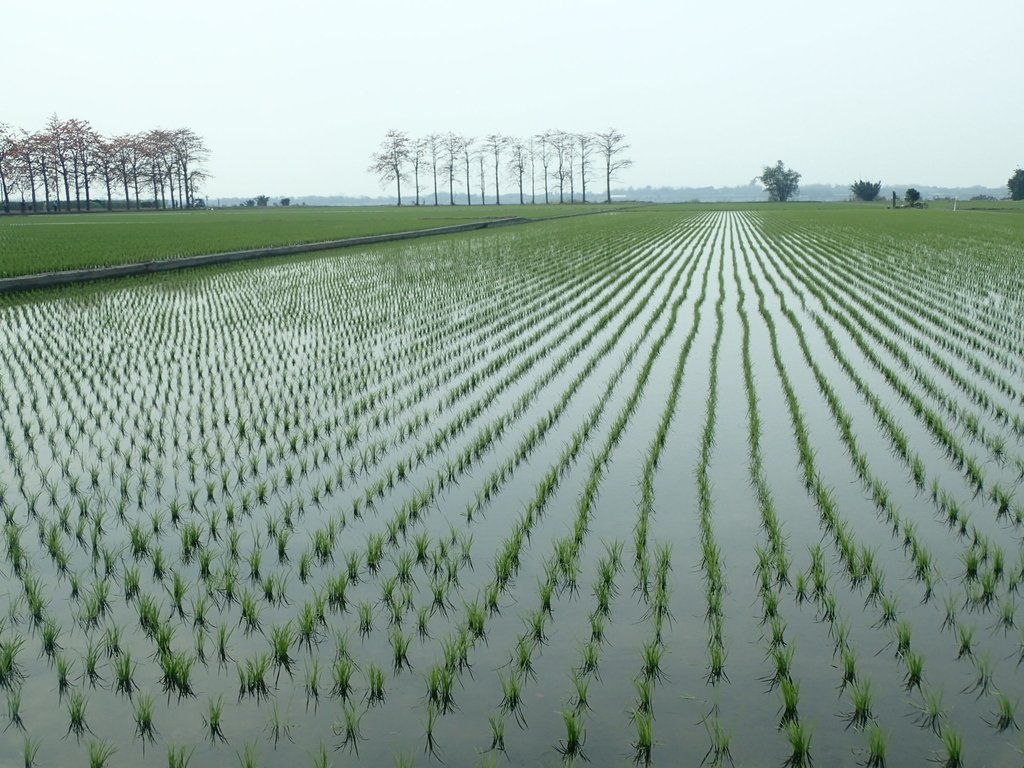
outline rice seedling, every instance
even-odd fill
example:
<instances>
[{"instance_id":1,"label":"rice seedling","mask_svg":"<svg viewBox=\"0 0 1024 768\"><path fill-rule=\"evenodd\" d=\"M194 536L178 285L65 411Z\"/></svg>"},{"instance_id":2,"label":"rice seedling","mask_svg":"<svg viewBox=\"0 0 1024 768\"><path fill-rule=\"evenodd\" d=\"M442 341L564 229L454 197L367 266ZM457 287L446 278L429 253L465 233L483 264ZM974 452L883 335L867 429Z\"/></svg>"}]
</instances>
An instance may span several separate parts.
<instances>
[{"instance_id":1,"label":"rice seedling","mask_svg":"<svg viewBox=\"0 0 1024 768\"><path fill-rule=\"evenodd\" d=\"M86 714L87 700L81 692L76 690L71 692L68 699L68 715L69 723L67 734L74 733L78 741L86 731L92 733L86 721Z\"/></svg>"},{"instance_id":2,"label":"rice seedling","mask_svg":"<svg viewBox=\"0 0 1024 768\"><path fill-rule=\"evenodd\" d=\"M663 648L661 644L652 641L643 643L641 654L642 662L641 673L642 677L653 682L660 682L664 677L664 673L662 669L661 663L663 652Z\"/></svg>"},{"instance_id":3,"label":"rice seedling","mask_svg":"<svg viewBox=\"0 0 1024 768\"><path fill-rule=\"evenodd\" d=\"M526 723L522 707L523 703L522 694L522 682L516 674L505 676L499 672L499 679L503 696L501 704L501 709L503 713L512 715L521 728L526 728Z\"/></svg>"},{"instance_id":4,"label":"rice seedling","mask_svg":"<svg viewBox=\"0 0 1024 768\"><path fill-rule=\"evenodd\" d=\"M809 768L812 764L810 749L811 743L811 731L798 720L794 720L787 723L785 729L791 752L784 764L788 768Z\"/></svg>"},{"instance_id":5,"label":"rice seedling","mask_svg":"<svg viewBox=\"0 0 1024 768\"><path fill-rule=\"evenodd\" d=\"M257 768L257 764L256 753L257 751L255 742L246 742L241 752L236 752L236 756L239 762L240 768Z\"/></svg>"},{"instance_id":6,"label":"rice seedling","mask_svg":"<svg viewBox=\"0 0 1024 768\"><path fill-rule=\"evenodd\" d=\"M853 727L859 730L863 730L874 717L872 710L872 694L869 680L865 678L852 683L850 696L852 708L846 715L847 727Z\"/></svg>"},{"instance_id":7,"label":"rice seedling","mask_svg":"<svg viewBox=\"0 0 1024 768\"><path fill-rule=\"evenodd\" d=\"M331 696L341 699L343 702L347 700L352 690L351 680L355 667L350 658L344 654L340 653L336 656L331 669L332 683Z\"/></svg>"},{"instance_id":8,"label":"rice seedling","mask_svg":"<svg viewBox=\"0 0 1024 768\"><path fill-rule=\"evenodd\" d=\"M238 701L241 702L243 698L248 697L255 698L258 704L262 699L269 699L269 688L266 681L266 677L272 662L270 654L260 654L254 657L247 658L243 664L236 665L239 681L239 688Z\"/></svg>"},{"instance_id":9,"label":"rice seedling","mask_svg":"<svg viewBox=\"0 0 1024 768\"><path fill-rule=\"evenodd\" d=\"M312 762L313 768L331 768L333 764L331 762L323 739L321 739L318 747L318 751L312 755Z\"/></svg>"},{"instance_id":10,"label":"rice seedling","mask_svg":"<svg viewBox=\"0 0 1024 768\"><path fill-rule=\"evenodd\" d=\"M361 636L365 637L369 636L373 628L373 608L371 604L367 602L360 602L357 606L357 614L359 618L359 632Z\"/></svg>"},{"instance_id":11,"label":"rice seedling","mask_svg":"<svg viewBox=\"0 0 1024 768\"><path fill-rule=\"evenodd\" d=\"M368 706L373 706L377 704L383 704L385 700L384 673L380 667L374 664L370 664L367 673L367 692L366 696Z\"/></svg>"},{"instance_id":12,"label":"rice seedling","mask_svg":"<svg viewBox=\"0 0 1024 768\"><path fill-rule=\"evenodd\" d=\"M22 688L19 686L8 691L7 700L7 707L9 723L5 731L12 726L24 732L25 728L21 712L22 694Z\"/></svg>"},{"instance_id":13,"label":"rice seedling","mask_svg":"<svg viewBox=\"0 0 1024 768\"><path fill-rule=\"evenodd\" d=\"M995 692L996 702L996 709L992 714L992 718L986 721L990 726L1000 733L1011 729L1018 730L1019 726L1016 721L1016 707L1018 702L1011 701L1007 695L1000 691Z\"/></svg>"},{"instance_id":14,"label":"rice seedling","mask_svg":"<svg viewBox=\"0 0 1024 768\"><path fill-rule=\"evenodd\" d=\"M286 671L290 679L292 675L292 668L294 660L290 653L291 647L295 640L290 623L272 626L269 640L271 648L271 659L277 670L275 682L279 681L281 670Z\"/></svg>"},{"instance_id":15,"label":"rice seedling","mask_svg":"<svg viewBox=\"0 0 1024 768\"><path fill-rule=\"evenodd\" d=\"M291 720L288 712L282 714L279 709L278 702L275 701L272 706L270 715L265 728L276 749L279 742L282 737L293 743L292 730L294 724Z\"/></svg>"},{"instance_id":16,"label":"rice seedling","mask_svg":"<svg viewBox=\"0 0 1024 768\"><path fill-rule=\"evenodd\" d=\"M160 681L169 699L172 693L176 694L180 703L182 698L193 697L195 693L192 687L191 679L192 669L195 662L195 658L179 652L171 652L160 655L160 664L162 674Z\"/></svg>"},{"instance_id":17,"label":"rice seedling","mask_svg":"<svg viewBox=\"0 0 1024 768\"><path fill-rule=\"evenodd\" d=\"M799 694L800 686L798 681L793 681L788 678L782 678L779 683L779 688L782 701L780 706L779 719L779 724L780 728L784 727L790 722L798 719L798 714Z\"/></svg>"},{"instance_id":18,"label":"rice seedling","mask_svg":"<svg viewBox=\"0 0 1024 768\"><path fill-rule=\"evenodd\" d=\"M588 693L590 678L573 670L571 677L573 684L574 695L572 699L572 707L579 713L590 709L588 697Z\"/></svg>"},{"instance_id":19,"label":"rice seedling","mask_svg":"<svg viewBox=\"0 0 1024 768\"><path fill-rule=\"evenodd\" d=\"M489 749L492 751L498 751L505 752L505 722L503 717L488 716L488 720L491 732L491 745Z\"/></svg>"},{"instance_id":20,"label":"rice seedling","mask_svg":"<svg viewBox=\"0 0 1024 768\"><path fill-rule=\"evenodd\" d=\"M22 681L25 676L18 660L18 656L25 645L25 637L15 637L0 641L0 687L11 689Z\"/></svg>"},{"instance_id":21,"label":"rice seedling","mask_svg":"<svg viewBox=\"0 0 1024 768\"><path fill-rule=\"evenodd\" d=\"M72 686L70 681L73 662L69 660L63 655L58 653L55 658L55 665L57 676L57 683L59 700L63 700L64 695L70 690Z\"/></svg>"},{"instance_id":22,"label":"rice seedling","mask_svg":"<svg viewBox=\"0 0 1024 768\"><path fill-rule=\"evenodd\" d=\"M942 750L936 754L935 762L945 768L961 768L964 764L962 756L962 740L960 736L947 725L943 725L940 734L942 745Z\"/></svg>"},{"instance_id":23,"label":"rice seedling","mask_svg":"<svg viewBox=\"0 0 1024 768\"><path fill-rule=\"evenodd\" d=\"M228 743L223 731L223 722L222 718L223 708L223 697L219 696L215 699L211 697L208 699L206 711L203 716L203 721L207 736L212 743L216 743L218 740L223 743Z\"/></svg>"},{"instance_id":24,"label":"rice seedling","mask_svg":"<svg viewBox=\"0 0 1024 768\"><path fill-rule=\"evenodd\" d=\"M631 744L633 751L633 760L635 764L647 766L651 765L653 749L653 715L648 711L637 710L631 715L636 734L635 740Z\"/></svg>"},{"instance_id":25,"label":"rice seedling","mask_svg":"<svg viewBox=\"0 0 1024 768\"><path fill-rule=\"evenodd\" d=\"M974 626L961 623L957 625L958 647L957 660L964 657L973 658L974 654Z\"/></svg>"},{"instance_id":26,"label":"rice seedling","mask_svg":"<svg viewBox=\"0 0 1024 768\"><path fill-rule=\"evenodd\" d=\"M21 753L21 760L25 768L36 768L38 755L41 745L41 741L37 739L33 739L26 735L24 738Z\"/></svg>"},{"instance_id":27,"label":"rice seedling","mask_svg":"<svg viewBox=\"0 0 1024 768\"><path fill-rule=\"evenodd\" d=\"M877 722L873 722L866 730L868 740L867 755L865 762L865 768L885 768L887 764L886 757L888 737Z\"/></svg>"},{"instance_id":28,"label":"rice seedling","mask_svg":"<svg viewBox=\"0 0 1024 768\"><path fill-rule=\"evenodd\" d=\"M710 745L702 761L702 765L721 766L727 762L731 765L733 761L730 748L731 738L722 726L717 716L705 716L702 721L709 738Z\"/></svg>"},{"instance_id":29,"label":"rice seedling","mask_svg":"<svg viewBox=\"0 0 1024 768\"><path fill-rule=\"evenodd\" d=\"M945 709L942 702L942 688L937 689L922 689L922 700L918 706L918 715L916 721L918 725L931 730L938 735L945 717Z\"/></svg>"},{"instance_id":30,"label":"rice seedling","mask_svg":"<svg viewBox=\"0 0 1024 768\"><path fill-rule=\"evenodd\" d=\"M988 694L992 686L994 672L992 663L989 654L985 653L974 656L975 679L973 684L963 689L962 693L977 693L976 699Z\"/></svg>"},{"instance_id":31,"label":"rice seedling","mask_svg":"<svg viewBox=\"0 0 1024 768\"><path fill-rule=\"evenodd\" d=\"M224 624L220 624L217 628L216 638L218 663L220 668L225 668L229 662L233 660L230 654L229 647L230 637L233 631Z\"/></svg>"},{"instance_id":32,"label":"rice seedling","mask_svg":"<svg viewBox=\"0 0 1024 768\"><path fill-rule=\"evenodd\" d=\"M102 740L100 741L90 741L88 745L88 755L90 768L104 768L107 764L110 758L117 752L117 748Z\"/></svg>"},{"instance_id":33,"label":"rice seedling","mask_svg":"<svg viewBox=\"0 0 1024 768\"><path fill-rule=\"evenodd\" d=\"M577 759L588 760L583 749L586 738L586 730L581 719L574 710L563 710L561 714L565 728L565 737L559 744L557 749L564 761L571 763Z\"/></svg>"},{"instance_id":34,"label":"rice seedling","mask_svg":"<svg viewBox=\"0 0 1024 768\"><path fill-rule=\"evenodd\" d=\"M114 690L126 696L130 699L135 691L138 687L134 680L134 676L137 666L129 651L124 651L122 654L114 659Z\"/></svg>"},{"instance_id":35,"label":"rice seedling","mask_svg":"<svg viewBox=\"0 0 1024 768\"><path fill-rule=\"evenodd\" d=\"M167 762L168 768L188 768L196 747L176 746L170 743L167 748Z\"/></svg>"},{"instance_id":36,"label":"rice seedling","mask_svg":"<svg viewBox=\"0 0 1024 768\"><path fill-rule=\"evenodd\" d=\"M344 703L342 709L342 719L334 722L332 728L335 735L341 737L342 741L336 749L348 747L357 757L359 741L363 738L361 732L361 721L362 715L351 703Z\"/></svg>"}]
</instances>

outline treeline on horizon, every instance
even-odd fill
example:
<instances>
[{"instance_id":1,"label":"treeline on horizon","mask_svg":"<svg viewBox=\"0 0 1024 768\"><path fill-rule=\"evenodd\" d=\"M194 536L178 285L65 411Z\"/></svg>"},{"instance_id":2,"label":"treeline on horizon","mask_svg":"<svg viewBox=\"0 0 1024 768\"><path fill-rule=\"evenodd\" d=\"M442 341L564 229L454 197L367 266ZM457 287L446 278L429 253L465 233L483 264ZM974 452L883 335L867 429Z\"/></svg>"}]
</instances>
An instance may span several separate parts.
<instances>
[{"instance_id":1,"label":"treeline on horizon","mask_svg":"<svg viewBox=\"0 0 1024 768\"><path fill-rule=\"evenodd\" d=\"M0 123L0 202L3 212L56 212L92 210L97 202L105 210L133 208L162 208L185 209L203 205L196 192L207 176L204 164L210 155L204 139L189 127L170 130L156 129L107 137L96 131L88 121L76 118L61 119L54 113L42 129L31 132ZM98 187L101 200L94 199ZM115 193L124 197L115 201Z\"/></svg>"},{"instance_id":2,"label":"treeline on horizon","mask_svg":"<svg viewBox=\"0 0 1024 768\"><path fill-rule=\"evenodd\" d=\"M478 139L451 132L412 137L405 131L393 129L386 133L378 151L374 153L368 171L376 175L383 185L395 183L397 203L402 206L402 181L413 181L415 206L432 196L434 205L440 205L440 190L447 191L448 205L455 205L458 185L467 204L472 205L475 182L480 204L487 204L489 182L493 179L492 198L495 204L501 204L501 183L503 178L518 189L519 204L525 204L528 194L533 204L541 193L545 204L552 202L556 188L558 203L577 202L576 186L579 181L580 202L587 202L587 182L597 173L603 177L606 203L611 201L611 181L619 171L633 164L624 154L629 148L624 134L613 128L600 132L574 132L552 129L524 138L494 133ZM431 182L426 187L420 180Z\"/></svg>"}]
</instances>

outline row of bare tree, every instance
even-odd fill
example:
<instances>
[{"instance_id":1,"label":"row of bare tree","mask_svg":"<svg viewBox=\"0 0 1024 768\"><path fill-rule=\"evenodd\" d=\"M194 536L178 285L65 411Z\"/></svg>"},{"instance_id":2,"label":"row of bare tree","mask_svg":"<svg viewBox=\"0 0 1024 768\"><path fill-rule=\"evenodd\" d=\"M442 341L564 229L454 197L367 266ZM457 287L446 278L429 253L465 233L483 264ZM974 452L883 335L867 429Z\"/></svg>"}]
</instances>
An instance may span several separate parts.
<instances>
[{"instance_id":1,"label":"row of bare tree","mask_svg":"<svg viewBox=\"0 0 1024 768\"><path fill-rule=\"evenodd\" d=\"M42 130L32 133L0 123L0 202L5 213L12 210L12 199L20 197L20 203L14 203L23 212L89 211L95 207L95 198L106 198L99 206L112 211L116 200L127 209L147 207L168 208L168 194L171 208L194 208L199 200L197 191L207 175L203 165L210 155L203 139L190 128L171 130L154 129L142 133L105 137L92 128L88 121L75 118L63 120L54 114Z\"/></svg>"},{"instance_id":2,"label":"row of bare tree","mask_svg":"<svg viewBox=\"0 0 1024 768\"><path fill-rule=\"evenodd\" d=\"M558 203L576 202L578 181L581 201L586 203L588 184L597 173L603 178L606 203L611 201L611 182L617 172L633 164L624 154L629 148L623 133L611 128L603 132L576 133L559 130L548 130L525 139L496 134L487 135L479 140L449 132L412 139L406 131L388 130L378 152L373 154L369 171L377 175L383 185L396 184L398 206L402 205L402 182L412 180L416 206L421 204L421 194L426 188L429 199L431 186L424 187L423 182L432 182L433 205L439 205L439 182L447 188L449 204L455 205L456 187L464 179L465 200L472 205L472 177L476 175L481 205L486 201L488 181L493 177L493 197L496 204L501 204L501 184L503 176L518 188L519 203L538 203L538 195L542 194L544 203L551 203L557 190Z\"/></svg>"}]
</instances>

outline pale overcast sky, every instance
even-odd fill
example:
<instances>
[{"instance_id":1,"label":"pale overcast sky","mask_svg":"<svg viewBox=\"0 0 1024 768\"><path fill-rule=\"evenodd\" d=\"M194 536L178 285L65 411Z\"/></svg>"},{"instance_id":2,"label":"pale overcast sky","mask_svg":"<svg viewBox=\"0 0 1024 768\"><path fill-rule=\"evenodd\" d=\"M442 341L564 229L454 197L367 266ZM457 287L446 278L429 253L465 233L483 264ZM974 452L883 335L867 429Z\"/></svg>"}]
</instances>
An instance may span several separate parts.
<instances>
[{"instance_id":1,"label":"pale overcast sky","mask_svg":"<svg viewBox=\"0 0 1024 768\"><path fill-rule=\"evenodd\" d=\"M1024 76L1021 65L1024 2L1017 0L900 1L698 2L691 0L518 0L506 4L476 0L231 0L179 0L163 3L111 0L99 4L68 0L5 0L0 16L4 29L0 121L31 130L42 128L49 114L87 119L103 134L187 126L204 136L210 148L208 196L382 194L382 187L365 169L385 130L395 127L416 135L450 130L472 136L495 132L524 136L550 128L578 131L615 127L627 134L635 166L620 177L622 185L721 186L748 183L764 165L781 158L812 182L847 184L859 177L896 184L1003 186L1016 165L1024 164Z\"/></svg>"}]
</instances>

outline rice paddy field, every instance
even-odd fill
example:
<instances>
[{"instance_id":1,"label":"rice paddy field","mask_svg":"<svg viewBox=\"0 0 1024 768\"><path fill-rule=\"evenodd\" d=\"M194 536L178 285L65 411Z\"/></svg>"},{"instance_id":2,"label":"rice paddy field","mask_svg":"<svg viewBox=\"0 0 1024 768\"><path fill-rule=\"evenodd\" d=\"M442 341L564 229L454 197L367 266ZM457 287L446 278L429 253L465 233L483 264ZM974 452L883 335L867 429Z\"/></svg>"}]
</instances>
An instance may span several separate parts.
<instances>
[{"instance_id":1,"label":"rice paddy field","mask_svg":"<svg viewBox=\"0 0 1024 768\"><path fill-rule=\"evenodd\" d=\"M0 764L117 766L430 765L729 765L1003 766L1020 764L1024 649L1024 545L1024 218L1011 213L880 210L840 206L716 209L656 207L290 259L113 282L0 298L0 700Z\"/></svg>"},{"instance_id":2,"label":"rice paddy field","mask_svg":"<svg viewBox=\"0 0 1024 768\"><path fill-rule=\"evenodd\" d=\"M417 207L379 207L309 208L303 207L216 209L196 211L165 211L19 216L0 216L0 278L29 274L152 261L211 253L298 244L432 228L509 217L541 218L593 211L594 206L571 205L559 206L423 206Z\"/></svg>"}]
</instances>

